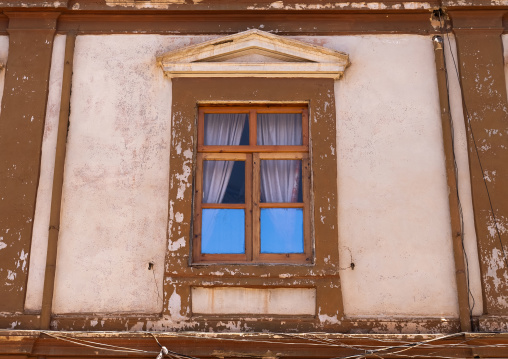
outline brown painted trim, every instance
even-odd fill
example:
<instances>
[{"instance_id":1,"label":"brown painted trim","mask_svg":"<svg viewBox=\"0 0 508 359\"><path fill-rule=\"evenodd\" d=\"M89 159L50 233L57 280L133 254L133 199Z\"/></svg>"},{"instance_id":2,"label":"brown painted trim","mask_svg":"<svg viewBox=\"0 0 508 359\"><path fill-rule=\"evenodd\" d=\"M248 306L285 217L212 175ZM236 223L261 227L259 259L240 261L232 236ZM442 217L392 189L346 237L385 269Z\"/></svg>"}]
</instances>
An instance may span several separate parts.
<instances>
[{"instance_id":1,"label":"brown painted trim","mask_svg":"<svg viewBox=\"0 0 508 359\"><path fill-rule=\"evenodd\" d=\"M451 16L454 30L459 29L487 29L502 28L502 19L504 15L508 12L508 8L504 10L478 10L472 11L450 10L449 15Z\"/></svg>"},{"instance_id":2,"label":"brown painted trim","mask_svg":"<svg viewBox=\"0 0 508 359\"><path fill-rule=\"evenodd\" d=\"M276 13L264 11L235 12L200 12L196 11L176 14L168 14L168 12L130 14L62 14L59 20L58 31L76 31L80 34L144 33L185 35L190 34L231 34L253 28L257 28L267 31L275 31L280 35L328 35L351 34L431 34L438 33L438 29L434 28L430 20L431 14L428 10L416 13L344 13L330 12L324 13L308 12Z\"/></svg>"},{"instance_id":3,"label":"brown painted trim","mask_svg":"<svg viewBox=\"0 0 508 359\"><path fill-rule=\"evenodd\" d=\"M478 318L479 323L479 330L483 332L503 332L508 333L508 316L485 315Z\"/></svg>"},{"instance_id":4,"label":"brown painted trim","mask_svg":"<svg viewBox=\"0 0 508 359\"><path fill-rule=\"evenodd\" d=\"M42 141L44 130L53 42L58 14L41 13L38 19L24 13L9 13L9 49L2 100L2 111L0 115L0 176L2 183L0 187L0 234L8 246L0 252L0 256L2 284L0 288L0 312L23 312L28 275L29 255L30 251L40 166ZM38 55L35 61L34 52Z\"/></svg>"},{"instance_id":5,"label":"brown painted trim","mask_svg":"<svg viewBox=\"0 0 508 359\"><path fill-rule=\"evenodd\" d=\"M0 13L0 35L7 35L7 30L9 22L9 18L2 13Z\"/></svg>"},{"instance_id":6,"label":"brown painted trim","mask_svg":"<svg viewBox=\"0 0 508 359\"><path fill-rule=\"evenodd\" d=\"M313 331L319 328L330 330L341 330L337 320L344 318L338 267L337 192L337 156L334 150L336 143L336 118L334 100L334 81L330 79L318 79L232 78L172 78L173 91L172 106L172 139L170 155L170 212L183 214L183 220L171 223L169 231L171 242L183 237L185 245L167 253L166 266L164 315L170 315L169 297L176 296L181 298L181 316L186 317L189 324L207 326L207 321L190 321L188 315L191 311L191 285L225 285L246 287L261 286L293 286L316 287L316 299L320 315L324 318L336 318L327 322L316 317L306 328ZM234 103L255 101L267 104L273 102L308 103L309 115L312 170L313 205L315 209L311 215L314 225L315 263L298 265L283 264L271 265L234 264L185 265L189 262L193 221L192 206L193 180L192 171L196 162L195 158L198 105L202 101L229 102ZM279 320L269 325L275 330L286 330ZM262 330L261 321L249 324L251 330ZM321 219L319 215L319 208L328 208L328 215ZM289 327L299 328L305 324L294 321ZM216 277L203 283L202 274ZM319 277L325 273L335 276L328 278ZM229 274L234 274L234 278L224 278ZM238 321L243 316L237 316Z\"/></svg>"},{"instance_id":7,"label":"brown painted trim","mask_svg":"<svg viewBox=\"0 0 508 359\"><path fill-rule=\"evenodd\" d=\"M449 205L451 218L451 227L457 289L459 308L459 314L462 332L471 332L471 322L469 306L469 292L464 259L463 244L462 222L459 211L459 203L453 137L451 123L449 97L447 81L446 67L443 48L443 38L437 35L433 39L440 106L446 169Z\"/></svg>"},{"instance_id":8,"label":"brown painted trim","mask_svg":"<svg viewBox=\"0 0 508 359\"><path fill-rule=\"evenodd\" d=\"M180 325L176 328L165 326L163 331L167 332L194 331L199 331L203 333L212 332L218 334L231 331L230 327L248 328L252 331L264 331L268 330L274 333L293 332L297 329L299 333L312 332L326 332L336 336L336 333L395 334L403 333L407 334L456 333L460 332L460 321L455 318L418 317L382 318L342 318L339 323L342 329L337 330L337 324L328 323L322 327L317 327L314 316L271 316L251 315L247 318L240 319L236 316L216 315L208 315L206 316L193 316L193 321L186 325ZM114 335L128 335L133 333L128 331L146 331L159 330L153 324L170 319L166 316L154 316L127 314L120 316L116 316L92 313L85 313L81 314L52 315L52 330L63 331L74 331L78 330L91 331L119 331ZM15 322L14 329L33 330L38 330L39 316L19 314L0 317L0 328L11 328ZM507 319L497 317L497 320Z\"/></svg>"},{"instance_id":9,"label":"brown painted trim","mask_svg":"<svg viewBox=\"0 0 508 359\"><path fill-rule=\"evenodd\" d=\"M94 11L127 11L132 12L162 10L178 11L201 10L222 11L220 10L250 11L261 10L273 12L280 11L280 6L274 5L272 0L243 1L227 0L222 1L212 0L204 0L192 2L160 0L151 0L149 5L144 1L131 0L122 4L121 1L116 0L117 5L109 4L104 0L87 1L73 0L62 0L56 4L49 0L26 0L22 2L15 0L0 1L0 8L7 9L11 8L37 10L48 10L48 8L62 10L66 9L73 12ZM358 11L364 12L375 11L391 11L404 12L431 9L442 7L473 10L484 9L498 9L506 7L496 1L476 0L430 0L423 2L413 2L409 0L384 0L380 4L379 0L354 1L325 3L319 0L308 0L304 1L292 0L285 0L281 5L285 11L303 11L311 9L317 9L323 11L329 10Z\"/></svg>"},{"instance_id":10,"label":"brown painted trim","mask_svg":"<svg viewBox=\"0 0 508 359\"><path fill-rule=\"evenodd\" d=\"M457 28L452 31L456 34L473 35L478 35L480 30L482 35L490 34L491 35L500 35L504 32L504 28L498 27L500 28L485 28L475 29L473 28L469 29Z\"/></svg>"},{"instance_id":11,"label":"brown painted trim","mask_svg":"<svg viewBox=\"0 0 508 359\"><path fill-rule=\"evenodd\" d=\"M41 329L50 329L51 314L55 279L58 240L60 221L60 216L63 184L64 166L66 150L67 134L70 109L70 101L74 50L76 37L76 33L69 33L66 38L66 42L62 85L61 102L57 139L51 206L49 233L45 273L40 324Z\"/></svg>"},{"instance_id":12,"label":"brown painted trim","mask_svg":"<svg viewBox=\"0 0 508 359\"><path fill-rule=\"evenodd\" d=\"M189 332L185 333L154 333L161 345L179 353L201 358L215 358L220 357L237 358L246 357L269 358L325 358L355 356L370 358L400 358L399 350L405 349L402 357L463 358L477 357L486 358L506 358L506 347L508 340L507 334L463 333L448 337L442 334L422 335L400 334L387 335L365 334L334 334L318 333L278 334L256 333L241 334L235 333L206 333ZM48 358L69 357L132 357L126 353L98 350L55 338L57 336L77 341L92 341L97 343L147 351L134 356L141 358L154 358L161 350L151 333L118 333L78 332L70 333L27 331L7 331L0 336L0 355L8 355L43 356ZM370 356L365 354L365 350L391 347L395 348ZM429 345L414 345L423 341L429 341ZM413 344L412 348L399 347L408 343Z\"/></svg>"},{"instance_id":13,"label":"brown painted trim","mask_svg":"<svg viewBox=\"0 0 508 359\"><path fill-rule=\"evenodd\" d=\"M508 106L501 32L492 30L501 23L502 12L497 12L497 18L479 17L483 22L476 22L474 30L463 31L459 30L455 31L458 51L458 62L467 136L472 195L482 284L484 311L486 315L506 316L508 312L508 284L505 279L508 274L508 262L503 255L503 251L508 254L508 234L501 229L508 224L508 169L506 165L508 161L508 133L506 109ZM459 18L464 14L451 12L452 19ZM495 217L500 230L496 231Z\"/></svg>"},{"instance_id":14,"label":"brown painted trim","mask_svg":"<svg viewBox=\"0 0 508 359\"><path fill-rule=\"evenodd\" d=\"M32 30L51 29L55 28L57 18L59 17L60 13L56 12L25 12L7 11L3 13L8 17L9 21L9 26L8 30L10 31L14 29L19 30Z\"/></svg>"},{"instance_id":15,"label":"brown painted trim","mask_svg":"<svg viewBox=\"0 0 508 359\"><path fill-rule=\"evenodd\" d=\"M3 330L0 330L0 333L6 328L28 330L35 330L39 329L39 325L40 317L39 315L29 314L15 313L15 314L4 315L0 316L0 326Z\"/></svg>"}]
</instances>

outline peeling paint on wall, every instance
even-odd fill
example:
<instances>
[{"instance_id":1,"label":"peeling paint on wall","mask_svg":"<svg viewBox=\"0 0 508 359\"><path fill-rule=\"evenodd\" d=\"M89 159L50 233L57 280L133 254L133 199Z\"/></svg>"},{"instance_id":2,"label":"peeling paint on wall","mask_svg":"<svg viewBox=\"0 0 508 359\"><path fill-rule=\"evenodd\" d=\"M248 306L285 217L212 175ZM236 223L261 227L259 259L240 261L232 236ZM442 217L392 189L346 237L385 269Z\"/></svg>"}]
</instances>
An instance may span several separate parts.
<instances>
[{"instance_id":1,"label":"peeling paint on wall","mask_svg":"<svg viewBox=\"0 0 508 359\"><path fill-rule=\"evenodd\" d=\"M148 261L155 261L158 288L162 294L163 257L167 247L172 252L186 246L185 233L179 233L166 244L167 219L171 228L189 220L182 211L174 211L167 194L169 156L171 91L169 82L155 66L155 55L203 38L146 35L81 36L77 38L67 160L66 160L55 308L58 313L115 312L158 312L160 308L151 271L146 268ZM356 218L339 218L341 245L351 247L357 266L354 272L344 272L347 315L380 314L388 307L399 309L396 314L419 315L455 315L455 295L447 208L440 200L447 201L440 151L439 109L432 105L436 91L434 84L432 45L429 37L411 36L360 36L356 37L296 37L301 40L352 53L353 65L340 86L338 100L338 146L331 146L323 156L339 153L339 183L347 181L369 160L386 167L374 167L380 173L364 177L363 186L374 180L375 197L384 206L394 200L407 212L408 203L396 201L411 194L419 204L410 206L413 217L392 217L401 232L379 225L359 207L350 213ZM184 165L176 171L177 199L183 199L192 183L193 142L182 142L178 133L171 133L171 139ZM174 284L174 291L164 293L169 314L160 322L150 324L155 328L182 326L191 329L190 313L182 313L184 293ZM370 107L354 106L355 100L349 96L383 93L390 97L404 92L404 106L380 102L382 95L373 104L378 112L362 117ZM414 189L408 173L410 161L419 162L413 173L420 177L428 171L432 178ZM341 313L319 312L319 320L324 325L340 323ZM373 303L362 292L366 283L378 292L377 303ZM399 84L408 76L416 77L418 86L409 90ZM431 247L438 263L425 263L425 252ZM225 330L243 330L237 322L223 323ZM416 99L426 95L428 108L419 107ZM354 153L363 155L353 168L348 167L349 160L356 158ZM384 105L392 118L377 118ZM393 294L401 287L405 288L404 298L395 298ZM326 205L319 208L323 221L328 221ZM346 209L349 197L341 196L339 206ZM344 138L348 131L354 134L352 146ZM129 329L147 326L136 321L128 324ZM189 121L175 112L172 121ZM98 326L99 318L91 316L89 325ZM186 266L185 260L170 256L171 260ZM432 228L418 227L419 223L432 223ZM387 262L398 263L379 271ZM231 275L237 275L238 269L227 269ZM398 171L397 162L404 166L404 171ZM341 251L349 263L349 252ZM370 229L360 223L368 220ZM370 237L367 230L380 235ZM424 265L425 271L413 270ZM361 134L367 129L376 133ZM348 285L348 274L364 278L351 277ZM387 130L396 132L386 137ZM154 221L144 217L147 212ZM356 121L347 121L351 115Z\"/></svg>"},{"instance_id":2,"label":"peeling paint on wall","mask_svg":"<svg viewBox=\"0 0 508 359\"><path fill-rule=\"evenodd\" d=\"M70 122L64 180L61 222L55 292L54 309L56 313L107 312L153 313L162 311L162 302L158 297L155 286L162 290L168 214L168 190L171 93L171 82L163 76L155 61L156 53L187 44L189 40L155 35L128 36L78 36L76 42L72 90ZM153 262L155 273L148 269L148 262Z\"/></svg>"},{"instance_id":3,"label":"peeling paint on wall","mask_svg":"<svg viewBox=\"0 0 508 359\"><path fill-rule=\"evenodd\" d=\"M337 138L339 198L339 231L340 245L349 247L355 259L355 269L341 272L345 312L346 316L413 315L457 317L458 312L443 148L433 49L430 37L405 35L387 35L383 36L356 36L327 38L324 46L350 53L352 64L342 80L337 82ZM350 252L341 250L342 268L350 264ZM412 86L407 86L407 78L413 78Z\"/></svg>"},{"instance_id":4,"label":"peeling paint on wall","mask_svg":"<svg viewBox=\"0 0 508 359\"><path fill-rule=\"evenodd\" d=\"M40 311L42 304L42 299L45 271L51 204L51 199L56 150L57 134L59 117L66 36L64 35L56 35L53 48L52 61L49 84L49 90L45 124L42 147L41 168L35 213L31 247L30 266L25 303L25 309L29 311Z\"/></svg>"},{"instance_id":5,"label":"peeling paint on wall","mask_svg":"<svg viewBox=\"0 0 508 359\"><path fill-rule=\"evenodd\" d=\"M178 5L185 4L188 2L185 0L135 0L137 1L129 0L106 0L106 5L110 6L133 7L140 9L164 9L168 8L173 5ZM193 4L196 4L202 2L202 0L191 0Z\"/></svg>"},{"instance_id":6,"label":"peeling paint on wall","mask_svg":"<svg viewBox=\"0 0 508 359\"><path fill-rule=\"evenodd\" d=\"M368 9L375 10L382 9L380 10L389 9L408 9L412 10L423 9L431 9L432 5L428 2L410 2L406 1L394 2L390 2L386 3L382 1L377 2L365 1L332 2L324 2L311 4L307 3L291 3L278 0L280 1L275 1L269 4L255 4L247 7L251 10L267 10L271 9L298 10L314 10L337 9L351 8L352 9Z\"/></svg>"},{"instance_id":7,"label":"peeling paint on wall","mask_svg":"<svg viewBox=\"0 0 508 359\"><path fill-rule=\"evenodd\" d=\"M457 60L457 51L454 35L446 37L446 41L450 40L450 46L444 46L446 63L448 73L450 105L454 126L455 153L458 171L458 189L462 207L464 222L464 246L468 257L470 289L474 298L475 304L473 310L473 315L479 315L483 314L483 303L481 283L480 267L473 209L469 165L466 130L463 112L461 92L454 64ZM449 52L451 47L453 53Z\"/></svg>"}]
</instances>

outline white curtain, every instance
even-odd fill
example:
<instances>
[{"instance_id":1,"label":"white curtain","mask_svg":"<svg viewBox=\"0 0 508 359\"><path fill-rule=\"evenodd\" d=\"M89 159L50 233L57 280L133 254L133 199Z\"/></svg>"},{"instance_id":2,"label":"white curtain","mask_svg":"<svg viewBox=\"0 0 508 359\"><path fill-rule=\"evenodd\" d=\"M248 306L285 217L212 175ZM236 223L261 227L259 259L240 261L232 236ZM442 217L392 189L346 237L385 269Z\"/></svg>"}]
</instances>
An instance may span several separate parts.
<instances>
[{"instance_id":1,"label":"white curtain","mask_svg":"<svg viewBox=\"0 0 508 359\"><path fill-rule=\"evenodd\" d=\"M204 134L204 145L219 145L223 146L230 145L239 145L243 129L247 118L247 114L207 114L205 119ZM203 203L221 203L224 197L234 164L234 161L204 161L203 168Z\"/></svg>"},{"instance_id":2,"label":"white curtain","mask_svg":"<svg viewBox=\"0 0 508 359\"><path fill-rule=\"evenodd\" d=\"M261 202L278 203L297 202L299 191L301 160L261 160ZM258 145L302 145L302 126L301 115L297 114L258 114L257 129Z\"/></svg>"}]
</instances>

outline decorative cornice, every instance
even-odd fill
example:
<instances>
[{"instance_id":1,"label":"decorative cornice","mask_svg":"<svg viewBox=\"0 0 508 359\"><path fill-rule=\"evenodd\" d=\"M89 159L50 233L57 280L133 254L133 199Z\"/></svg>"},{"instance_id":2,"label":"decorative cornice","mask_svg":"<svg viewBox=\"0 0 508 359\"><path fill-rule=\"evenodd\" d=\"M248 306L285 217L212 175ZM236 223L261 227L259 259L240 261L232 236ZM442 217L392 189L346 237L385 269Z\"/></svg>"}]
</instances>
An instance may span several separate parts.
<instances>
[{"instance_id":1,"label":"decorative cornice","mask_svg":"<svg viewBox=\"0 0 508 359\"><path fill-rule=\"evenodd\" d=\"M258 30L250 30L208 41L164 54L156 59L169 77L297 77L330 78L337 79L341 77L345 69L349 64L349 58L347 54Z\"/></svg>"}]
</instances>

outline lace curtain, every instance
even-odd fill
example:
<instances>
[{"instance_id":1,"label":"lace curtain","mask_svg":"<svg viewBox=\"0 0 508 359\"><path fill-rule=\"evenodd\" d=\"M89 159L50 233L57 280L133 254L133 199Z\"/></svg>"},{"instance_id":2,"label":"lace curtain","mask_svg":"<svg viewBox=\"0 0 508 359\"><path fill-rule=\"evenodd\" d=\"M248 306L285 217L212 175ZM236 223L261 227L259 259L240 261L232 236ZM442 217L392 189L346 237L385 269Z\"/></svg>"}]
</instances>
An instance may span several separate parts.
<instances>
[{"instance_id":1,"label":"lace curtain","mask_svg":"<svg viewBox=\"0 0 508 359\"><path fill-rule=\"evenodd\" d=\"M206 114L205 127L204 145L239 145L243 129L247 118L247 114ZM203 203L221 203L224 197L234 164L234 161L204 161L203 168L204 177L203 186Z\"/></svg>"},{"instance_id":2,"label":"lace curtain","mask_svg":"<svg viewBox=\"0 0 508 359\"><path fill-rule=\"evenodd\" d=\"M261 202L278 203L297 202L299 189L301 160L261 160ZM257 124L258 145L302 145L302 128L301 115L297 114L259 114Z\"/></svg>"}]
</instances>

